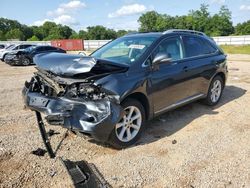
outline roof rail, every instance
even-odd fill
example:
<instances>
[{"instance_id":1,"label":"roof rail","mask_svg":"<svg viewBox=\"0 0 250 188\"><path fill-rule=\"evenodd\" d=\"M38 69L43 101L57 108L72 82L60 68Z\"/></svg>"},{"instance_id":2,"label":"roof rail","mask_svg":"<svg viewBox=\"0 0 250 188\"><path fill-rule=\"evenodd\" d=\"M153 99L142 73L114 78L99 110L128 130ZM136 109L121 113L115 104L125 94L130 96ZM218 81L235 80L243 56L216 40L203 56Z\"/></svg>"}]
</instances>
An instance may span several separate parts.
<instances>
[{"instance_id":1,"label":"roof rail","mask_svg":"<svg viewBox=\"0 0 250 188\"><path fill-rule=\"evenodd\" d=\"M125 36L136 34L140 33L136 31L131 31L133 32L130 32L124 35Z\"/></svg>"},{"instance_id":2,"label":"roof rail","mask_svg":"<svg viewBox=\"0 0 250 188\"><path fill-rule=\"evenodd\" d=\"M175 29L169 29L171 30L164 31L163 34L166 34L175 32L190 33L199 35L203 36L207 36L205 33L193 30L189 30Z\"/></svg>"}]
</instances>

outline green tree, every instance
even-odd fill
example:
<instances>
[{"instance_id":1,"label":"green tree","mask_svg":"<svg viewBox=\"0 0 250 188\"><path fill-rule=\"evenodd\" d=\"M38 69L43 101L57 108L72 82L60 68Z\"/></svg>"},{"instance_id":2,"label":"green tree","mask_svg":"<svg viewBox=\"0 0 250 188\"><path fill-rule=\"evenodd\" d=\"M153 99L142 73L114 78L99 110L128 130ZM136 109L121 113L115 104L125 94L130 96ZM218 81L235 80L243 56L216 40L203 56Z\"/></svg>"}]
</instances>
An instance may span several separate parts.
<instances>
[{"instance_id":1,"label":"green tree","mask_svg":"<svg viewBox=\"0 0 250 188\"><path fill-rule=\"evenodd\" d=\"M21 25L18 21L14 20L10 20L5 18L0 18L0 31L3 31L1 32L6 33L10 31L10 30L17 29L21 29Z\"/></svg>"},{"instance_id":2,"label":"green tree","mask_svg":"<svg viewBox=\"0 0 250 188\"><path fill-rule=\"evenodd\" d=\"M37 36L34 35L30 38L26 40L28 41L39 41L39 38Z\"/></svg>"},{"instance_id":3,"label":"green tree","mask_svg":"<svg viewBox=\"0 0 250 188\"><path fill-rule=\"evenodd\" d=\"M58 26L57 24L58 31L61 37L62 35L63 39L67 39L73 34L73 30L68 26L63 26L59 24Z\"/></svg>"},{"instance_id":4,"label":"green tree","mask_svg":"<svg viewBox=\"0 0 250 188\"><path fill-rule=\"evenodd\" d=\"M21 30L22 31L24 35L24 39L22 40L26 40L30 38L34 35L33 30L31 27L24 25L22 25Z\"/></svg>"},{"instance_id":5,"label":"green tree","mask_svg":"<svg viewBox=\"0 0 250 188\"><path fill-rule=\"evenodd\" d=\"M250 20L247 21L242 23L237 24L237 26L235 28L235 33L238 35L250 35Z\"/></svg>"},{"instance_id":6,"label":"green tree","mask_svg":"<svg viewBox=\"0 0 250 188\"><path fill-rule=\"evenodd\" d=\"M218 14L213 15L208 25L207 33L212 36L227 36L234 33L234 28L231 19L231 13L227 7L226 6L222 6Z\"/></svg>"},{"instance_id":7,"label":"green tree","mask_svg":"<svg viewBox=\"0 0 250 188\"><path fill-rule=\"evenodd\" d=\"M87 36L88 36L87 38L91 40L100 40L111 39L115 39L117 36L115 31L111 29L108 29L103 26L98 25L96 26L87 27Z\"/></svg>"},{"instance_id":8,"label":"green tree","mask_svg":"<svg viewBox=\"0 0 250 188\"><path fill-rule=\"evenodd\" d=\"M14 39L23 40L24 39L24 35L22 31L19 29L14 29L10 30L10 31L6 33L5 37L7 38L5 39Z\"/></svg>"},{"instance_id":9,"label":"green tree","mask_svg":"<svg viewBox=\"0 0 250 188\"><path fill-rule=\"evenodd\" d=\"M31 26L31 28L33 32L33 33L39 40L43 40L44 37L43 32L41 27L35 26Z\"/></svg>"},{"instance_id":10,"label":"green tree","mask_svg":"<svg viewBox=\"0 0 250 188\"><path fill-rule=\"evenodd\" d=\"M79 34L79 38L82 39L88 40L89 39L88 36L88 32L83 30L80 30L78 36Z\"/></svg>"},{"instance_id":11,"label":"green tree","mask_svg":"<svg viewBox=\"0 0 250 188\"><path fill-rule=\"evenodd\" d=\"M192 29L195 30L203 32L206 32L207 30L207 26L210 21L210 13L208 12L208 8L209 6L205 4L201 4L201 5L200 9L195 11L193 10L190 11L188 15L188 16L192 18Z\"/></svg>"},{"instance_id":12,"label":"green tree","mask_svg":"<svg viewBox=\"0 0 250 188\"><path fill-rule=\"evenodd\" d=\"M116 33L117 37L121 37L127 34L129 32L125 30L118 30Z\"/></svg>"},{"instance_id":13,"label":"green tree","mask_svg":"<svg viewBox=\"0 0 250 188\"><path fill-rule=\"evenodd\" d=\"M139 31L141 32L158 31L157 27L160 27L158 26L157 26L157 21L158 19L162 19L162 16L158 13L155 11L150 11L148 12L147 12L143 14L140 17L138 21L140 25ZM159 21L158 21L159 24L161 22Z\"/></svg>"},{"instance_id":14,"label":"green tree","mask_svg":"<svg viewBox=\"0 0 250 188\"><path fill-rule=\"evenodd\" d=\"M6 39L3 31L0 30L0 41L5 41Z\"/></svg>"}]
</instances>

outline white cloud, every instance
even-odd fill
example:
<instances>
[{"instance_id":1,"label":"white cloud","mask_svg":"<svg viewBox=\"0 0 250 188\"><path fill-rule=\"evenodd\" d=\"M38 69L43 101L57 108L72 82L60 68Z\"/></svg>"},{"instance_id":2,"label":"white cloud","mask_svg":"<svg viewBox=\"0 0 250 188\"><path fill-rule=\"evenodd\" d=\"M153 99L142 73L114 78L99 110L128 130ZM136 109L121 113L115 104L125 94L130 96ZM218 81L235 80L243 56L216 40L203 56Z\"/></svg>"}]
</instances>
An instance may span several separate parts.
<instances>
[{"instance_id":1,"label":"white cloud","mask_svg":"<svg viewBox=\"0 0 250 188\"><path fill-rule=\"evenodd\" d=\"M60 16L66 14L73 13L73 12L82 8L86 7L86 4L83 2L76 0L72 0L74 1L71 1L67 3L60 4L58 8L57 9L53 11L49 11L47 12L47 16Z\"/></svg>"},{"instance_id":2,"label":"white cloud","mask_svg":"<svg viewBox=\"0 0 250 188\"><path fill-rule=\"evenodd\" d=\"M122 22L113 23L112 21L112 23L110 22L107 23L106 26L107 27L111 29L113 29L117 31L120 30L138 30L139 26L139 23L135 20L132 21Z\"/></svg>"},{"instance_id":3,"label":"white cloud","mask_svg":"<svg viewBox=\"0 0 250 188\"><path fill-rule=\"evenodd\" d=\"M32 25L36 25L37 26L43 25L44 22L49 21L56 22L54 23L60 24L72 26L79 25L79 22L72 16L78 11L82 8L86 7L86 5L85 3L78 0L72 0L67 3L63 3L58 6L58 8L53 11L49 11L47 12L47 16L50 17L42 20L35 21Z\"/></svg>"},{"instance_id":4,"label":"white cloud","mask_svg":"<svg viewBox=\"0 0 250 188\"><path fill-rule=\"evenodd\" d=\"M76 19L69 15L62 15L60 16L59 16L53 19L47 19L35 21L32 25L39 26L43 25L46 21L49 21L54 22L58 24L67 25L79 25L79 23L80 22L76 21Z\"/></svg>"},{"instance_id":5,"label":"white cloud","mask_svg":"<svg viewBox=\"0 0 250 188\"><path fill-rule=\"evenodd\" d=\"M117 17L126 16L138 14L145 12L147 9L145 5L139 4L132 4L130 5L125 5L121 7L121 8L117 10L113 13L111 13L107 16L110 18L114 18Z\"/></svg>"},{"instance_id":6,"label":"white cloud","mask_svg":"<svg viewBox=\"0 0 250 188\"><path fill-rule=\"evenodd\" d=\"M76 19L69 15L62 15L53 19L55 23L66 25L78 25L79 23L80 22L76 21Z\"/></svg>"},{"instance_id":7,"label":"white cloud","mask_svg":"<svg viewBox=\"0 0 250 188\"><path fill-rule=\"evenodd\" d=\"M250 11L250 5L241 5L240 8L240 10L243 10Z\"/></svg>"},{"instance_id":8,"label":"white cloud","mask_svg":"<svg viewBox=\"0 0 250 188\"><path fill-rule=\"evenodd\" d=\"M45 19L43 20L38 20L31 24L31 26L39 26L43 25L46 21L51 21L53 20Z\"/></svg>"},{"instance_id":9,"label":"white cloud","mask_svg":"<svg viewBox=\"0 0 250 188\"><path fill-rule=\"evenodd\" d=\"M225 2L225 0L211 0L211 3L216 4L224 4Z\"/></svg>"}]
</instances>

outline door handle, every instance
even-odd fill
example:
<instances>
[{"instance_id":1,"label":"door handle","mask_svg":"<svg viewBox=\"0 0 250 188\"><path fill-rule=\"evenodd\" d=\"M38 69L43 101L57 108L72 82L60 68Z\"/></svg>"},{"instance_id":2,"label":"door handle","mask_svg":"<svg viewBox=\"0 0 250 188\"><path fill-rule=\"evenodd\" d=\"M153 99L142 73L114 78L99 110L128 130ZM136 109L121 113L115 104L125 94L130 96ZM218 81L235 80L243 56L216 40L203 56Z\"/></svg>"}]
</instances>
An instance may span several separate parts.
<instances>
[{"instance_id":1,"label":"door handle","mask_svg":"<svg viewBox=\"0 0 250 188\"><path fill-rule=\"evenodd\" d=\"M183 71L187 72L188 70L188 66L184 66L183 69Z\"/></svg>"}]
</instances>

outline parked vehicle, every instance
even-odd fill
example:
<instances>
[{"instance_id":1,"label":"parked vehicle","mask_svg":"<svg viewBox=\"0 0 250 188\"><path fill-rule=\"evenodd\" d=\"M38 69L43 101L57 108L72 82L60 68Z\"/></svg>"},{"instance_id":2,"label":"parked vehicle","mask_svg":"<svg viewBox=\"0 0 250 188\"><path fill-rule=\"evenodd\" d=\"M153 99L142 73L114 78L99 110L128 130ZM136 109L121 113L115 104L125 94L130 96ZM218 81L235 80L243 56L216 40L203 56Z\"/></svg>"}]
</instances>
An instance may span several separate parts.
<instances>
[{"instance_id":1,"label":"parked vehicle","mask_svg":"<svg viewBox=\"0 0 250 188\"><path fill-rule=\"evenodd\" d=\"M220 100L227 78L227 69L226 56L220 48L208 37L203 33L186 30L169 30L162 33L142 33L127 35L113 41L94 52L88 57L77 55L54 54L54 53L38 55L35 60L38 70L32 78L30 82L26 82L23 91L25 105L31 109L45 114L47 122L52 125L59 125L77 132L88 135L99 141L108 143L117 148L123 148L135 143L143 131L145 122L165 112L194 101L202 99L207 104L211 106L216 105Z\"/></svg>"},{"instance_id":2,"label":"parked vehicle","mask_svg":"<svg viewBox=\"0 0 250 188\"><path fill-rule=\"evenodd\" d=\"M0 49L3 49L7 46L5 44L0 44Z\"/></svg>"},{"instance_id":3,"label":"parked vehicle","mask_svg":"<svg viewBox=\"0 0 250 188\"><path fill-rule=\"evenodd\" d=\"M24 50L19 50L8 53L5 58L5 62L8 64L13 65L25 65L25 66L33 64L33 57L38 54L45 53L57 52L58 53L66 53L66 51L56 47L48 46L32 46Z\"/></svg>"},{"instance_id":4,"label":"parked vehicle","mask_svg":"<svg viewBox=\"0 0 250 188\"><path fill-rule=\"evenodd\" d=\"M34 46L30 44L21 44L15 45L17 44L13 44L11 45L10 45L7 47L1 50L0 51L0 60L3 61L4 61L6 55L11 52L13 51L25 49L31 46Z\"/></svg>"}]
</instances>

